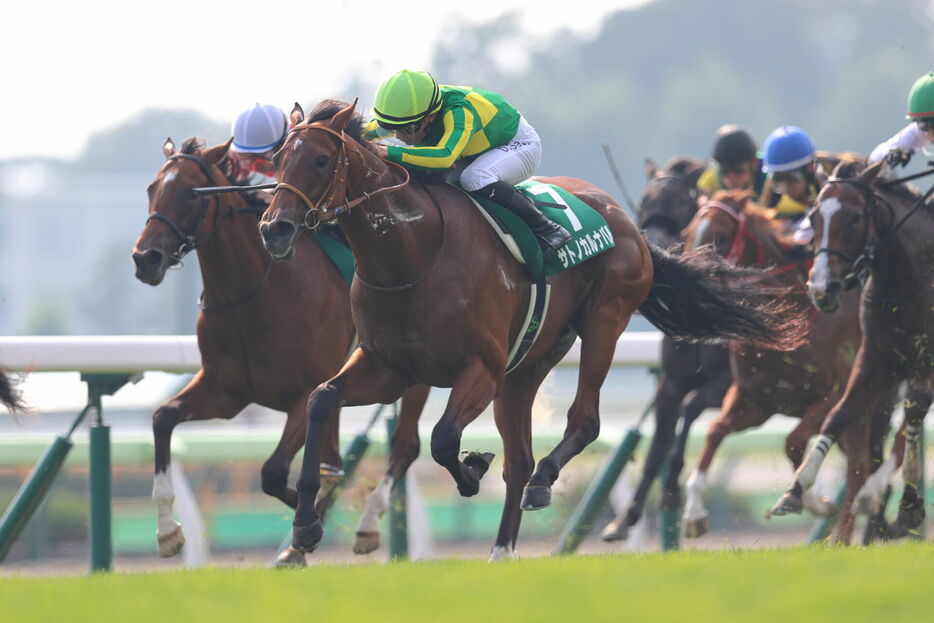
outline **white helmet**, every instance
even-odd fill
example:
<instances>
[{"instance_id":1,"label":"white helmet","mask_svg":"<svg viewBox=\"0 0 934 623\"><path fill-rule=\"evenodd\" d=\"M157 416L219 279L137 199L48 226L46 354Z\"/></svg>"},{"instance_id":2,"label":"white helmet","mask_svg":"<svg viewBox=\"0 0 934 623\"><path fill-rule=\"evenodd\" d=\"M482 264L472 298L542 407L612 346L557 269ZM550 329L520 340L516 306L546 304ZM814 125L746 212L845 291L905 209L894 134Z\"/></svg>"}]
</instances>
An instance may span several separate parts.
<instances>
[{"instance_id":1,"label":"white helmet","mask_svg":"<svg viewBox=\"0 0 934 623\"><path fill-rule=\"evenodd\" d=\"M287 130L288 125L285 113L277 106L257 103L254 107L246 110L239 114L232 125L233 142L232 147L233 151L248 153L260 153L270 150L281 141Z\"/></svg>"}]
</instances>

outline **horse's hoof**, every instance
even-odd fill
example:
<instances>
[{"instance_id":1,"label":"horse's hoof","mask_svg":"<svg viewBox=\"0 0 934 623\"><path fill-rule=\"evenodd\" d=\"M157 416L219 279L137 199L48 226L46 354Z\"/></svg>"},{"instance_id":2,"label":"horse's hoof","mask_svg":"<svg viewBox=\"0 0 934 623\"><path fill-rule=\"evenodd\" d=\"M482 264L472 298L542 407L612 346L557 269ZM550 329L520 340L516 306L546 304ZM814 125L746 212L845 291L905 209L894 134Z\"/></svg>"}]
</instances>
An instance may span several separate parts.
<instances>
[{"instance_id":1,"label":"horse's hoof","mask_svg":"<svg viewBox=\"0 0 934 623\"><path fill-rule=\"evenodd\" d=\"M280 553L273 564L273 568L291 568L306 567L305 555L300 551L290 546Z\"/></svg>"},{"instance_id":2,"label":"horse's hoof","mask_svg":"<svg viewBox=\"0 0 934 623\"><path fill-rule=\"evenodd\" d=\"M702 518L693 520L684 520L685 530L685 537L693 539L699 538L706 534L709 530L709 521L707 516Z\"/></svg>"},{"instance_id":3,"label":"horse's hoof","mask_svg":"<svg viewBox=\"0 0 934 623\"><path fill-rule=\"evenodd\" d=\"M323 536L323 531L320 519L316 518L311 524L300 526L293 525L292 543L291 547L304 554L312 552L320 542Z\"/></svg>"},{"instance_id":4,"label":"horse's hoof","mask_svg":"<svg viewBox=\"0 0 934 623\"><path fill-rule=\"evenodd\" d=\"M478 481L483 477L488 470L491 463L495 456L495 453L485 452L482 453L478 452L462 451L459 458L463 465L472 471L476 476Z\"/></svg>"},{"instance_id":5,"label":"horse's hoof","mask_svg":"<svg viewBox=\"0 0 934 623\"><path fill-rule=\"evenodd\" d=\"M353 546L353 554L362 555L368 554L378 549L380 545L380 532L356 531Z\"/></svg>"},{"instance_id":6,"label":"horse's hoof","mask_svg":"<svg viewBox=\"0 0 934 623\"><path fill-rule=\"evenodd\" d=\"M167 535L163 536L157 536L158 544L158 555L163 558L169 558L175 556L182 548L185 543L185 539L181 525L176 522L176 527L174 531Z\"/></svg>"},{"instance_id":7,"label":"horse's hoof","mask_svg":"<svg viewBox=\"0 0 934 623\"><path fill-rule=\"evenodd\" d=\"M612 542L626 540L628 536L628 527L625 520L614 519L605 526L600 535L601 539L606 542Z\"/></svg>"},{"instance_id":8,"label":"horse's hoof","mask_svg":"<svg viewBox=\"0 0 934 623\"><path fill-rule=\"evenodd\" d=\"M521 510L527 511L543 509L551 504L551 487L542 485L526 485L524 489L520 505Z\"/></svg>"},{"instance_id":9,"label":"horse's hoof","mask_svg":"<svg viewBox=\"0 0 934 623\"><path fill-rule=\"evenodd\" d=\"M770 518L773 516L783 516L791 514L801 514L803 510L803 503L800 494L789 491L782 495L778 501L766 514L766 518Z\"/></svg>"},{"instance_id":10,"label":"horse's hoof","mask_svg":"<svg viewBox=\"0 0 934 623\"><path fill-rule=\"evenodd\" d=\"M906 503L903 499L900 503L897 516L895 523L910 531L914 530L921 526L925 518L924 500L919 495L912 500Z\"/></svg>"}]
</instances>

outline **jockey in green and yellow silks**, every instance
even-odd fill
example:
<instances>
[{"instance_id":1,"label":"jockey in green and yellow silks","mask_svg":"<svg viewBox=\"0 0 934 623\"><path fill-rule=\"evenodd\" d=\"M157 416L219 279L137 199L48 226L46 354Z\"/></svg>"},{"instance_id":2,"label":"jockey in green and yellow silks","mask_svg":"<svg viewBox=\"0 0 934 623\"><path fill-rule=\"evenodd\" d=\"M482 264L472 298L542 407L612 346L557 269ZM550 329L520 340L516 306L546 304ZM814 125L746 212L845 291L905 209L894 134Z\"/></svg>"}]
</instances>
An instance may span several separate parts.
<instances>
[{"instance_id":1,"label":"jockey in green and yellow silks","mask_svg":"<svg viewBox=\"0 0 934 623\"><path fill-rule=\"evenodd\" d=\"M529 199L513 186L534 175L541 159L541 141L534 129L514 107L498 94L470 87L438 85L428 72L403 70L387 79L377 90L374 106L375 125L394 133L406 145L374 146L374 151L388 160L412 167L429 170L451 170L463 188L493 201L512 211L530 226L537 236L544 254L548 255L566 243L571 237L563 227L545 218Z\"/></svg>"}]
</instances>

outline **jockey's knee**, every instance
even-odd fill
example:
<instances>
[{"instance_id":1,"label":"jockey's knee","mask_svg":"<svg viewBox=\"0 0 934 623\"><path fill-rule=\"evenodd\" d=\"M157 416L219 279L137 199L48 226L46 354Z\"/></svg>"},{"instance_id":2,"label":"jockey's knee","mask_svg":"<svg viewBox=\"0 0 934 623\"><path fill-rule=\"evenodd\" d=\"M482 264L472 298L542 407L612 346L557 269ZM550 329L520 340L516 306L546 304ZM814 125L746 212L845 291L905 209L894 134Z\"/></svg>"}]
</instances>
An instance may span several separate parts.
<instances>
[{"instance_id":1,"label":"jockey's knee","mask_svg":"<svg viewBox=\"0 0 934 623\"><path fill-rule=\"evenodd\" d=\"M488 169L481 167L473 167L469 166L461 173L459 182L462 188L470 192L477 191L498 181L500 181L496 175Z\"/></svg>"}]
</instances>

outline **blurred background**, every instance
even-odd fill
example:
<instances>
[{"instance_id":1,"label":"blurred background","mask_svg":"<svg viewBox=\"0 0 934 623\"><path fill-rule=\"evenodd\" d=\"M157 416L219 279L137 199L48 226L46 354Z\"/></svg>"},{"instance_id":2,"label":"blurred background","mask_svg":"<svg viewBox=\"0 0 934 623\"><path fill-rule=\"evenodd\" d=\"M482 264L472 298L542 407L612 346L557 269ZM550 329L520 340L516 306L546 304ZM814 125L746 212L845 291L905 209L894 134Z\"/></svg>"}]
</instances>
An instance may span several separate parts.
<instances>
[{"instance_id":1,"label":"blurred background","mask_svg":"<svg viewBox=\"0 0 934 623\"><path fill-rule=\"evenodd\" d=\"M212 143L226 141L234 115L259 100L290 109L296 99L308 108L325 97L357 98L368 113L377 83L399 68L426 68L442 83L471 85L500 92L531 121L545 141L541 174L577 176L595 182L622 201L599 146L608 142L633 197L643 188L645 157L660 163L677 154L707 158L714 131L724 123L742 123L760 142L777 125L798 124L810 133L819 149L866 152L903 126L908 87L934 61L934 3L929 0L707 0L579 1L556 10L532 2L478 0L458 9L433 2L400 2L376 9L357 1L306 4L229 2L219 9L171 0L138 9L107 2L16 7L4 25L0 48L7 62L0 134L0 333L9 335L190 334L194 329L201 276L193 256L156 289L135 281L129 252L146 219L146 187L163 161L161 146L166 137L202 136ZM255 547L265 555L286 531L290 515L259 492L259 467L274 445L284 416L252 408L232 423L203 423L179 428L175 446L208 517L212 548L232 552ZM150 412L185 379L153 373L104 404L122 439L115 481L118 553L154 560L155 514L148 499L151 482ZM761 513L781 489L790 473L780 449L792 420L778 417L732 455L728 441L709 497L715 544L744 527L753 530L743 543L766 539ZM26 381L27 398L38 410L17 420L0 418L0 508L10 498L35 457L84 402L77 374L35 375ZM553 538L608 448L650 399L653 379L646 370L613 370L603 393L604 430L600 441L564 473L554 508L528 517L523 536L546 543ZM495 464L478 500L460 501L443 471L427 459L414 467L441 547L470 541L487 548L498 521L503 487ZM84 458L79 452L13 556L22 561L83 554L86 506ZM557 439L576 379L573 370L560 370L550 378L536 407L537 455ZM349 516L381 474L380 444L363 467L359 486L338 509L332 544L348 543L353 526ZM476 447L500 452L491 420L486 414L471 430ZM446 392L435 391L423 422L426 432L440 413ZM368 412L359 409L345 416L348 436L367 418ZM785 521L769 530L805 532L805 522ZM733 496L714 500L729 482Z\"/></svg>"}]
</instances>

